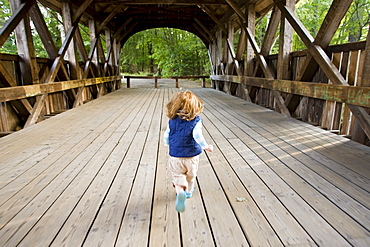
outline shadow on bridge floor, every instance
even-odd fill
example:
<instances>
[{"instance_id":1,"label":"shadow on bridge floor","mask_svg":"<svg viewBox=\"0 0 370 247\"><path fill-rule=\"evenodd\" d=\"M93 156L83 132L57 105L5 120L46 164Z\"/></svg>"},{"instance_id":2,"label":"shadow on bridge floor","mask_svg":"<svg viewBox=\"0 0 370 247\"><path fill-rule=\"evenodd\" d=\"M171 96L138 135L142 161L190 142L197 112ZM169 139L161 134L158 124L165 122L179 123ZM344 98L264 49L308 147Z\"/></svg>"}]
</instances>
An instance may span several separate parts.
<instances>
[{"instance_id":1,"label":"shadow on bridge floor","mask_svg":"<svg viewBox=\"0 0 370 247\"><path fill-rule=\"evenodd\" d=\"M5 246L188 246L346 246L369 246L370 208L369 184L370 172L370 148L234 97L211 89L196 88L192 89L205 103L205 109L201 116L204 121L203 133L208 141L216 147L214 153L202 153L196 188L193 198L187 201L186 211L180 215L174 210L175 194L166 165L168 156L162 140L167 121L163 109L174 89L168 88L124 88L91 102L0 139L0 245Z\"/></svg>"}]
</instances>

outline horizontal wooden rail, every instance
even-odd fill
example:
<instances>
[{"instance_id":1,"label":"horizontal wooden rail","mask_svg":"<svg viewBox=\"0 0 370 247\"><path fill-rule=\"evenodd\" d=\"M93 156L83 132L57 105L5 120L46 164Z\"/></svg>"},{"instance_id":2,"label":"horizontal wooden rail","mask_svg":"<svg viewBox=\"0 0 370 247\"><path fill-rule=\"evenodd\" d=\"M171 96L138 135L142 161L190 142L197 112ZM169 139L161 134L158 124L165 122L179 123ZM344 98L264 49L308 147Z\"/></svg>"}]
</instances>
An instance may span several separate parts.
<instances>
[{"instance_id":1,"label":"horizontal wooden rail","mask_svg":"<svg viewBox=\"0 0 370 247\"><path fill-rule=\"evenodd\" d=\"M370 108L370 87L345 86L321 83L317 83L271 79L241 76L223 75L211 75L211 79L217 81L222 81L236 83L242 83L250 86L254 86L282 92L326 100L335 101Z\"/></svg>"},{"instance_id":2,"label":"horizontal wooden rail","mask_svg":"<svg viewBox=\"0 0 370 247\"><path fill-rule=\"evenodd\" d=\"M155 85L154 83L155 88L158 88L158 79L161 79L166 77L150 76L124 76L125 79L126 77L127 87L128 88L130 88L131 83L130 80L131 78L138 79L154 79L155 81ZM202 87L205 87L205 79L210 77L208 76L174 76L168 78L175 79L176 83L176 88L179 88L178 81L178 79L202 79Z\"/></svg>"},{"instance_id":3,"label":"horizontal wooden rail","mask_svg":"<svg viewBox=\"0 0 370 247\"><path fill-rule=\"evenodd\" d=\"M8 87L0 88L0 102L16 100L31 97L37 96L45 94L58 92L81 87L99 84L107 82L121 80L123 76L112 76L108 77L90 78L86 79L55 82L51 83L39 84L22 86Z\"/></svg>"}]
</instances>

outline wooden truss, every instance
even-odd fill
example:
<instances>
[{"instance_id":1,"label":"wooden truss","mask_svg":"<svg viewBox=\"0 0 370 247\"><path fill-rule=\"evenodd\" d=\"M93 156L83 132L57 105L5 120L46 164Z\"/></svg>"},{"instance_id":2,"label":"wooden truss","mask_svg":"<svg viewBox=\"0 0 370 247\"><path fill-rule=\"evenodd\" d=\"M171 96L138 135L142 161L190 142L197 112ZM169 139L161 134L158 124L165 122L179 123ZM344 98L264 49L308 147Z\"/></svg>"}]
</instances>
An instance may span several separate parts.
<instances>
[{"instance_id":1,"label":"wooden truss","mask_svg":"<svg viewBox=\"0 0 370 247\"><path fill-rule=\"evenodd\" d=\"M244 73L239 64L241 57L235 57L233 46L228 43L228 38L224 38L229 52L236 69L236 75L225 71L214 70L211 77L216 83L223 82L225 86L224 92L230 93L230 83L239 83L239 93L242 97L250 100L250 90L255 87L269 89L275 105L283 115L291 116L301 102L302 96L327 100L332 100L329 104L335 101L345 103L355 116L356 121L368 138L370 137L370 117L368 112L369 104L369 77L362 76L356 87L352 87L346 80L337 66L327 55L326 50L333 36L352 1L346 1L334 0L316 38L310 34L294 13L294 1L286 1L274 0L275 7L271 16L270 23L261 48L256 44L253 34L254 25L250 23L249 16L253 5L239 6L234 0L225 0L239 17L242 34L247 36L248 42L254 52L254 56L259 66L262 70L264 79L250 77L257 75L251 73L248 69L253 66L250 56L250 50L247 54ZM288 73L290 64L290 53L289 40L292 36L293 30L297 33L307 48L307 56L294 81L286 81L291 79ZM279 45L280 43L276 74L271 70L266 59L273 42L278 26L280 18L280 36ZM317 83L306 83L311 81L320 67L332 85ZM368 61L370 57L369 48L370 39L368 37L366 45L362 52L364 61ZM227 67L214 61L225 61L224 57L213 58L213 68ZM363 62L360 75L368 74L368 63ZM244 38L240 38L238 48L245 47ZM221 28L225 36L229 35L225 28ZM221 52L214 53L214 57L220 56ZM284 98L280 93L287 93Z\"/></svg>"},{"instance_id":2,"label":"wooden truss","mask_svg":"<svg viewBox=\"0 0 370 247\"><path fill-rule=\"evenodd\" d=\"M58 4L58 9L63 18L65 38L58 51L35 0L22 1L11 0L13 14L0 31L0 46L4 43L12 32L16 34L19 56L0 60L0 114L4 117L6 111L11 111L10 115L14 115L11 126L3 119L0 132L11 130L15 125L27 127L37 122L44 115L56 110L55 103L69 105L63 108L72 108L119 87L120 75L118 63L121 48L130 36L136 33L150 28L163 27L172 27L186 30L199 36L209 49L209 56L212 66L211 78L215 88L242 97L248 101L272 108L289 117L295 117L333 131L343 128L342 135L351 135L352 139L365 143L370 136L370 119L369 115L370 99L369 36L367 41L330 48L329 44L342 19L353 1L334 0L316 37L312 36L296 16L294 0L263 0L259 1L235 0L165 0L115 1L111 2L90 0L72 2L41 0L37 1L52 7ZM34 24L48 54L47 62L40 63L40 58L35 58L30 29L30 18ZM268 27L261 46L256 42L254 31L257 17L265 15L268 11L272 11ZM308 50L292 53L291 46L293 32L297 33ZM89 27L90 48L88 53L82 39L80 25ZM269 55L280 28L278 55ZM9 70L11 62L19 64L20 77L16 77L14 68ZM234 39L236 29L240 31L239 39L234 50ZM107 46L104 50L101 38L104 33ZM54 99L58 92L62 98Z\"/></svg>"},{"instance_id":3,"label":"wooden truss","mask_svg":"<svg viewBox=\"0 0 370 247\"><path fill-rule=\"evenodd\" d=\"M24 127L35 124L43 114L47 113L48 103L51 99L47 96L51 93L62 92L69 103L70 107L75 107L81 104L90 97L100 97L103 93L119 88L121 79L118 64L119 54L118 41L108 29L105 32L105 26L115 15L110 16L95 29L96 22L91 19L90 32L91 42L90 53L88 54L82 40L79 25L82 14L93 0L85 0L74 12L71 8L71 4L64 1L62 14L65 31L65 38L62 45L58 51L45 22L45 21L35 0L26 1L22 4L17 0L10 1L14 13L0 31L0 45L4 44L11 32L15 31L19 54L23 54L20 63L22 82L17 82L9 69L0 60L0 81L5 87L1 89L1 102L9 102L21 120L25 122ZM36 60L30 29L29 18L31 18L43 43L52 66L40 66ZM108 53L104 56L100 35L104 30ZM82 61L78 61L79 56ZM32 96L32 100L27 100Z\"/></svg>"}]
</instances>

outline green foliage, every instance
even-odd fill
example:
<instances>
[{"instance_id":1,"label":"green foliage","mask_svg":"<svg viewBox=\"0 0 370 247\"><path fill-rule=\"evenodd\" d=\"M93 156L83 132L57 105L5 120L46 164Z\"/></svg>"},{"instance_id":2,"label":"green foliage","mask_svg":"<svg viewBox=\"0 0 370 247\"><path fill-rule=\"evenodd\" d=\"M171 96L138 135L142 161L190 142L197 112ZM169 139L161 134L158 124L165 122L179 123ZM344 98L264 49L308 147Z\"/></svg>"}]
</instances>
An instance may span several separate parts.
<instances>
[{"instance_id":1,"label":"green foliage","mask_svg":"<svg viewBox=\"0 0 370 247\"><path fill-rule=\"evenodd\" d=\"M61 48L62 43L61 34L61 19L60 15L56 12L39 5L39 7L43 16L53 41L57 49ZM35 27L32 23L31 25L31 29L35 51L37 57L48 57L48 55L39 36Z\"/></svg>"},{"instance_id":2,"label":"green foliage","mask_svg":"<svg viewBox=\"0 0 370 247\"><path fill-rule=\"evenodd\" d=\"M370 0L353 0L349 10L346 14L341 23L330 44L333 45L366 40L366 37L369 30L370 20ZM332 3L332 0L300 0L296 5L296 9L295 11L298 18L303 24L313 37L316 37L322 23ZM270 17L269 14L257 21L255 38L260 47L262 44L263 38L267 29L268 23ZM306 47L303 43L298 35L294 32L293 39L293 51L306 49ZM271 53L278 53L278 43L277 41L272 49Z\"/></svg>"},{"instance_id":3,"label":"green foliage","mask_svg":"<svg viewBox=\"0 0 370 247\"><path fill-rule=\"evenodd\" d=\"M133 35L124 45L121 57L121 65L123 73L146 74L156 74L164 76L185 75L208 75L210 66L206 47L200 39L193 34L187 32L182 30L166 28L147 30ZM354 0L349 10L343 19L338 29L331 42L332 45L365 40L369 31L370 19L370 0ZM299 0L296 6L296 13L298 17L314 38L315 37L333 1L334 0ZM62 25L61 16L56 12L46 8L39 4L40 8L49 31L58 50L62 44ZM271 12L256 21L255 38L260 47L267 29ZM48 57L46 51L34 26L31 21L31 29L35 51L37 57ZM18 54L14 31L0 49L0 53ZM10 5L8 0L0 0L0 27L2 27L11 16ZM89 28L80 24L81 36L88 53L90 47ZM307 49L298 36L294 33L293 40L293 50ZM278 38L272 49L271 53L278 53ZM235 32L234 45L236 48L239 37L239 32ZM104 50L105 48L105 41L102 34L102 44Z\"/></svg>"},{"instance_id":4,"label":"green foliage","mask_svg":"<svg viewBox=\"0 0 370 247\"><path fill-rule=\"evenodd\" d=\"M354 0L349 10L346 15L343 19L340 26L332 40L331 44L339 44L364 40L366 40L367 35L369 30L370 20L370 0Z\"/></svg>"},{"instance_id":5,"label":"green foliage","mask_svg":"<svg viewBox=\"0 0 370 247\"><path fill-rule=\"evenodd\" d=\"M163 76L200 75L209 74L208 68L210 67L207 50L204 44L198 37L191 33L178 29L162 28L143 31L132 36L124 45L121 57L122 73L149 74L157 74Z\"/></svg>"},{"instance_id":6,"label":"green foliage","mask_svg":"<svg viewBox=\"0 0 370 247\"><path fill-rule=\"evenodd\" d=\"M10 5L8 0L0 0L0 27L2 27L11 16L11 14ZM0 47L0 52L2 53L13 54L17 54L17 48L16 46L14 33L11 34L11 35L4 44L4 45Z\"/></svg>"}]
</instances>

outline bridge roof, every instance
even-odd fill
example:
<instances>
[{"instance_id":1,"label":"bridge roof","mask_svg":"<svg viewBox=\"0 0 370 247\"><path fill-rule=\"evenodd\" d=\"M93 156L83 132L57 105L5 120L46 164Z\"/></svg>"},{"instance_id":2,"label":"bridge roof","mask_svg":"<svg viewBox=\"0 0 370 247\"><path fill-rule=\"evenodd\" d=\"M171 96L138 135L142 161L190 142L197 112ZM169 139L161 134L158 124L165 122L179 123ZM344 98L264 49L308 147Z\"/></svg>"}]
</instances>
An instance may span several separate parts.
<instances>
[{"instance_id":1,"label":"bridge roof","mask_svg":"<svg viewBox=\"0 0 370 247\"><path fill-rule=\"evenodd\" d=\"M208 33L214 33L217 29L217 22L224 23L237 17L234 10L231 8L228 0L112 0L108 1L102 0L92 0L85 14L86 21L87 17L96 19L102 23L112 14L115 16L109 20L107 27L115 32L118 32L123 42L136 33L147 29L165 27L175 28L185 30L193 33L200 37L206 44L209 43ZM232 0L240 9L244 9L247 4L255 4L255 8L257 17L265 14L273 7L273 0ZM40 2L44 5L60 13L63 0L41 0ZM75 0L73 3L76 10L85 1L83 0Z\"/></svg>"}]
</instances>

